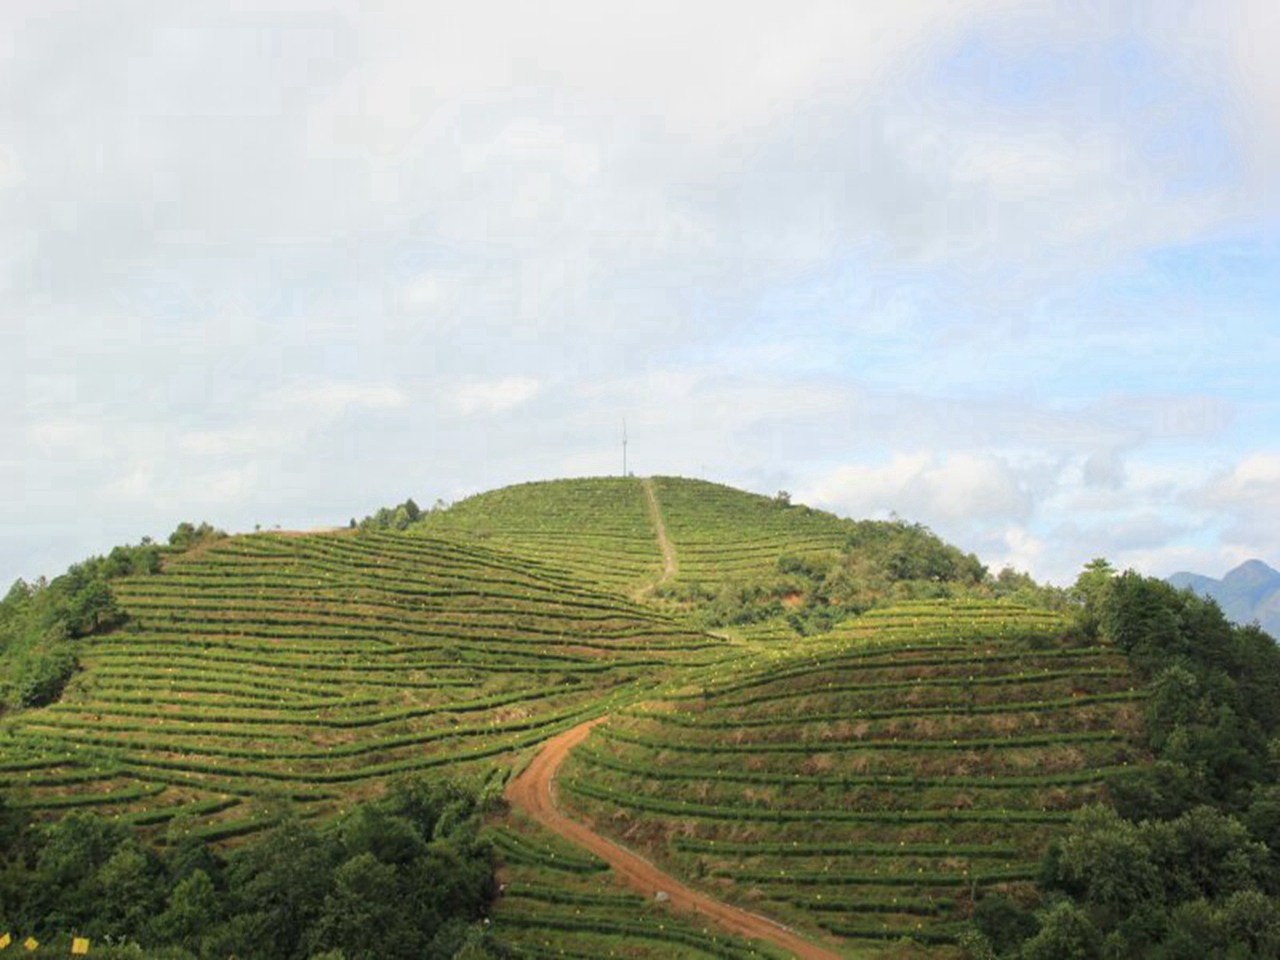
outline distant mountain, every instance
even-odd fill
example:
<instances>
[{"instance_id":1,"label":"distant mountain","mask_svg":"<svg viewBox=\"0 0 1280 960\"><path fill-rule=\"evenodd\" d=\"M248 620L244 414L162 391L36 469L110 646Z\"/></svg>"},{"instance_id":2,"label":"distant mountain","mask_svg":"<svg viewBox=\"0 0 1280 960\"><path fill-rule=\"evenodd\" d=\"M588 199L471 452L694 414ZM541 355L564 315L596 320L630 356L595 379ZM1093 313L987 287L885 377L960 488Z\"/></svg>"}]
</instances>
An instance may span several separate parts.
<instances>
[{"instance_id":1,"label":"distant mountain","mask_svg":"<svg viewBox=\"0 0 1280 960\"><path fill-rule=\"evenodd\" d=\"M1199 595L1215 599L1229 619L1242 624L1257 620L1272 637L1280 638L1280 572L1260 560L1251 559L1230 571L1220 580L1191 572L1179 572L1169 577L1167 582L1180 589L1188 588Z\"/></svg>"}]
</instances>

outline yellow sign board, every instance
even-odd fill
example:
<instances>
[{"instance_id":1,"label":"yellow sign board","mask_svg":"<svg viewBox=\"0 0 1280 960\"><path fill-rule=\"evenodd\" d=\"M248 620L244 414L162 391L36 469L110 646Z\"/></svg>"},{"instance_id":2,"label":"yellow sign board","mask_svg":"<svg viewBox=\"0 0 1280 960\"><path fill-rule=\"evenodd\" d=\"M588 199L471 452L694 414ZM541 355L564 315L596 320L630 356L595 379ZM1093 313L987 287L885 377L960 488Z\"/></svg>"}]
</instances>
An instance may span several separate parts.
<instances>
[{"instance_id":1,"label":"yellow sign board","mask_svg":"<svg viewBox=\"0 0 1280 960\"><path fill-rule=\"evenodd\" d=\"M72 942L71 953L74 955L83 955L88 954L89 950L90 942L88 938L74 937Z\"/></svg>"}]
</instances>

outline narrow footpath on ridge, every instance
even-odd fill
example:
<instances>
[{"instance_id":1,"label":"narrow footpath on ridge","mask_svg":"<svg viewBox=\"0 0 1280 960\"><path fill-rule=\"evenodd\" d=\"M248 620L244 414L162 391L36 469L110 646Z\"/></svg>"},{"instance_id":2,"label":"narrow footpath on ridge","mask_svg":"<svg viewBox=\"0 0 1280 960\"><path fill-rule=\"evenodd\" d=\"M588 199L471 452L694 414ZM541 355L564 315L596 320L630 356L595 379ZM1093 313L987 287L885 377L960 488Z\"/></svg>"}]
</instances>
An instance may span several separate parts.
<instances>
[{"instance_id":1,"label":"narrow footpath on ridge","mask_svg":"<svg viewBox=\"0 0 1280 960\"><path fill-rule=\"evenodd\" d=\"M653 487L652 478L644 478L641 482L647 501L656 536L663 555L663 572L657 583L661 584L671 580L677 573L677 563L675 551L668 538L660 507Z\"/></svg>"},{"instance_id":2,"label":"narrow footpath on ridge","mask_svg":"<svg viewBox=\"0 0 1280 960\"><path fill-rule=\"evenodd\" d=\"M505 794L511 805L560 836L588 850L608 863L621 881L651 900L660 892L666 893L671 909L701 916L728 932L739 936L766 941L792 953L801 960L840 960L839 954L809 941L774 921L719 901L689 888L648 861L564 814L555 802L554 781L557 770L573 748L585 740L592 728L608 718L602 717L581 724L548 740L525 770L508 784Z\"/></svg>"}]
</instances>

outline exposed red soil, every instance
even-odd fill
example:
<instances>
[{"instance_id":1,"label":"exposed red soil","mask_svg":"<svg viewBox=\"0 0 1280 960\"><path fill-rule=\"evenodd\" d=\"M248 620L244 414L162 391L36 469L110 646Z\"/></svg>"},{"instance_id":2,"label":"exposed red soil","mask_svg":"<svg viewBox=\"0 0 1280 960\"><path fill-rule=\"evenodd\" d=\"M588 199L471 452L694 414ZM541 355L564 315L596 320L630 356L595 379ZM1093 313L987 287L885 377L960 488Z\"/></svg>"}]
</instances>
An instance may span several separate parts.
<instances>
[{"instance_id":1,"label":"exposed red soil","mask_svg":"<svg viewBox=\"0 0 1280 960\"><path fill-rule=\"evenodd\" d=\"M575 727L549 740L522 773L508 784L505 797L514 806L551 831L588 850L608 863L620 880L651 900L664 891L671 909L705 918L731 934L766 941L790 952L802 960L841 960L838 953L813 943L773 921L714 899L689 888L645 859L565 815L556 803L553 786L556 772L571 750L585 739L592 728L606 718L598 718Z\"/></svg>"}]
</instances>

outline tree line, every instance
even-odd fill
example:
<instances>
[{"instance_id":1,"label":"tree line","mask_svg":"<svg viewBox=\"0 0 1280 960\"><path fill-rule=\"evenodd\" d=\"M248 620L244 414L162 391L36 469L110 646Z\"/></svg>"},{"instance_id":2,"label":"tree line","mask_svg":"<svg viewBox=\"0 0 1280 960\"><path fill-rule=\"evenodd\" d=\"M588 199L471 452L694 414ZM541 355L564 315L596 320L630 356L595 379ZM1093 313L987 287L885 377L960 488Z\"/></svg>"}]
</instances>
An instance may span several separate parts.
<instances>
[{"instance_id":1,"label":"tree line","mask_svg":"<svg viewBox=\"0 0 1280 960\"><path fill-rule=\"evenodd\" d=\"M1230 624L1216 603L1131 571L1118 575L1103 561L1094 561L1084 570L1071 593L1078 606L1072 631L1122 649L1147 690L1143 735L1154 762L1118 774L1107 784L1110 803L1080 810L1063 838L1050 847L1039 874L1039 906L992 894L974 904L971 927L962 941L970 957L1033 960L1083 960L1149 957L1165 960L1201 960L1205 957L1280 958L1280 668L1280 648L1260 627Z\"/></svg>"},{"instance_id":2,"label":"tree line","mask_svg":"<svg viewBox=\"0 0 1280 960\"><path fill-rule=\"evenodd\" d=\"M491 847L480 835L483 806L476 791L453 782L411 778L394 781L383 798L362 804L322 826L289 819L239 849L224 852L197 838L181 838L166 847L153 846L125 824L88 813L76 813L52 822L34 822L0 802L0 922L19 937L68 946L73 935L92 939L94 956L146 957L164 960L286 960L308 958L331 960L429 960L488 956L482 919L495 891Z\"/></svg>"}]
</instances>

